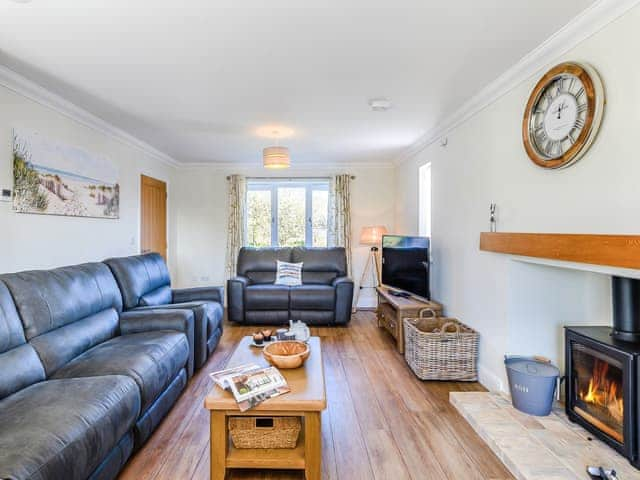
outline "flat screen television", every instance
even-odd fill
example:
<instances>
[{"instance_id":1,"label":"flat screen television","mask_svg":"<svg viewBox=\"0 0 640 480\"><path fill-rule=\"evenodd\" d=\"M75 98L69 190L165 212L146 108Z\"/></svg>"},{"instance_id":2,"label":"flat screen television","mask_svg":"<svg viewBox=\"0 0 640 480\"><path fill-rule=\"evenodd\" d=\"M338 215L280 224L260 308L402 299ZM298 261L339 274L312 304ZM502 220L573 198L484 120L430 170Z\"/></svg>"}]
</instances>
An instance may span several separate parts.
<instances>
[{"instance_id":1,"label":"flat screen television","mask_svg":"<svg viewBox=\"0 0 640 480\"><path fill-rule=\"evenodd\" d=\"M394 289L398 289L402 293L413 295L430 301L429 266L429 255L430 239L426 237L421 237L390 235L384 235L382 239L382 284Z\"/></svg>"}]
</instances>

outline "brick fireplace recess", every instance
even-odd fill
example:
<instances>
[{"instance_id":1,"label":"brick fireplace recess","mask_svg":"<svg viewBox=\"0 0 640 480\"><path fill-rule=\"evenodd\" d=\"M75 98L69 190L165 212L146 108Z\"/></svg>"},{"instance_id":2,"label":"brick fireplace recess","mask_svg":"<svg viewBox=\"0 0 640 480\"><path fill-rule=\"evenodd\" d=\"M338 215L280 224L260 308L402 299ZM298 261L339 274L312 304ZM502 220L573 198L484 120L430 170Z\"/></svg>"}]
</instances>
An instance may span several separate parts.
<instances>
[{"instance_id":1,"label":"brick fireplace recess","mask_svg":"<svg viewBox=\"0 0 640 480\"><path fill-rule=\"evenodd\" d=\"M612 277L613 327L565 327L566 400L565 407L569 419L578 423L626 457L636 468L640 468L640 411L639 407L640 387L640 280L618 277Z\"/></svg>"}]
</instances>

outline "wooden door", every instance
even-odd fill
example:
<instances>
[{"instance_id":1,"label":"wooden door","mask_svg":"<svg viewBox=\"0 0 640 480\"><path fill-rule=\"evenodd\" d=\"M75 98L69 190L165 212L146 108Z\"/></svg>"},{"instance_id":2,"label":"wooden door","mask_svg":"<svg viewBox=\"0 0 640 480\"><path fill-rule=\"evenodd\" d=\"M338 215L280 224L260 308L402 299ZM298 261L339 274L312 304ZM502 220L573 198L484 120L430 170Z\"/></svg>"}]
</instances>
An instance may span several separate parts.
<instances>
[{"instance_id":1,"label":"wooden door","mask_svg":"<svg viewBox=\"0 0 640 480\"><path fill-rule=\"evenodd\" d=\"M141 180L141 253L156 252L162 255L165 260L167 259L167 192L166 183L148 176L142 175Z\"/></svg>"}]
</instances>

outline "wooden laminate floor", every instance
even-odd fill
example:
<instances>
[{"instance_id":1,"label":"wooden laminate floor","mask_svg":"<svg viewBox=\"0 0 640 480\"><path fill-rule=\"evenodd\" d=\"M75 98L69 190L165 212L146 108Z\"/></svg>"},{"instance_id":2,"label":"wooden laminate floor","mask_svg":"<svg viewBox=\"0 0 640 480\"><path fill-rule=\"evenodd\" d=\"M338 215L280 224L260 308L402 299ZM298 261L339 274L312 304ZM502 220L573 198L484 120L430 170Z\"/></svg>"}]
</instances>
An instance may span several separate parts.
<instances>
[{"instance_id":1,"label":"wooden laminate floor","mask_svg":"<svg viewBox=\"0 0 640 480\"><path fill-rule=\"evenodd\" d=\"M321 337L327 387L328 407L322 416L323 458L323 480L482 479L513 479L505 467L450 404L448 398L449 391L471 391L484 390L478 383L422 382L416 378L396 351L391 337L377 327L373 312L358 312L349 326L342 328L313 328L312 333ZM238 340L253 331L253 327L240 327L227 324L219 346L204 368L198 371L173 409L143 448L131 459L119 478L123 480L147 480L209 479L209 412L203 408L204 397L213 385L206 373L224 367ZM265 471L235 470L226 478L237 479L303 479L303 473L294 471Z\"/></svg>"}]
</instances>

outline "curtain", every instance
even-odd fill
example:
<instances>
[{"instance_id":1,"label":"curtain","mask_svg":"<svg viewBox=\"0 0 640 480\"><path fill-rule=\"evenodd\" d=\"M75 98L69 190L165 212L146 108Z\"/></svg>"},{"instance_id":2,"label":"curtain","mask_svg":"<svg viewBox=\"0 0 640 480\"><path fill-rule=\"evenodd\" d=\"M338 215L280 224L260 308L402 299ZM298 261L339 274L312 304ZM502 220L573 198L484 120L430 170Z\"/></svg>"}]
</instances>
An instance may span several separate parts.
<instances>
[{"instance_id":1,"label":"curtain","mask_svg":"<svg viewBox=\"0 0 640 480\"><path fill-rule=\"evenodd\" d=\"M330 213L328 238L329 246L335 246L344 247L346 251L347 263L347 274L351 275L352 254L351 249L351 207L350 188L351 176L347 174L334 175L331 180L330 197Z\"/></svg>"},{"instance_id":2,"label":"curtain","mask_svg":"<svg viewBox=\"0 0 640 480\"><path fill-rule=\"evenodd\" d=\"M245 222L244 220L246 208L246 180L244 176L238 175L230 175L228 182L228 226L226 256L226 277L231 278L236 276L237 262L239 250L244 245L245 235Z\"/></svg>"}]
</instances>

